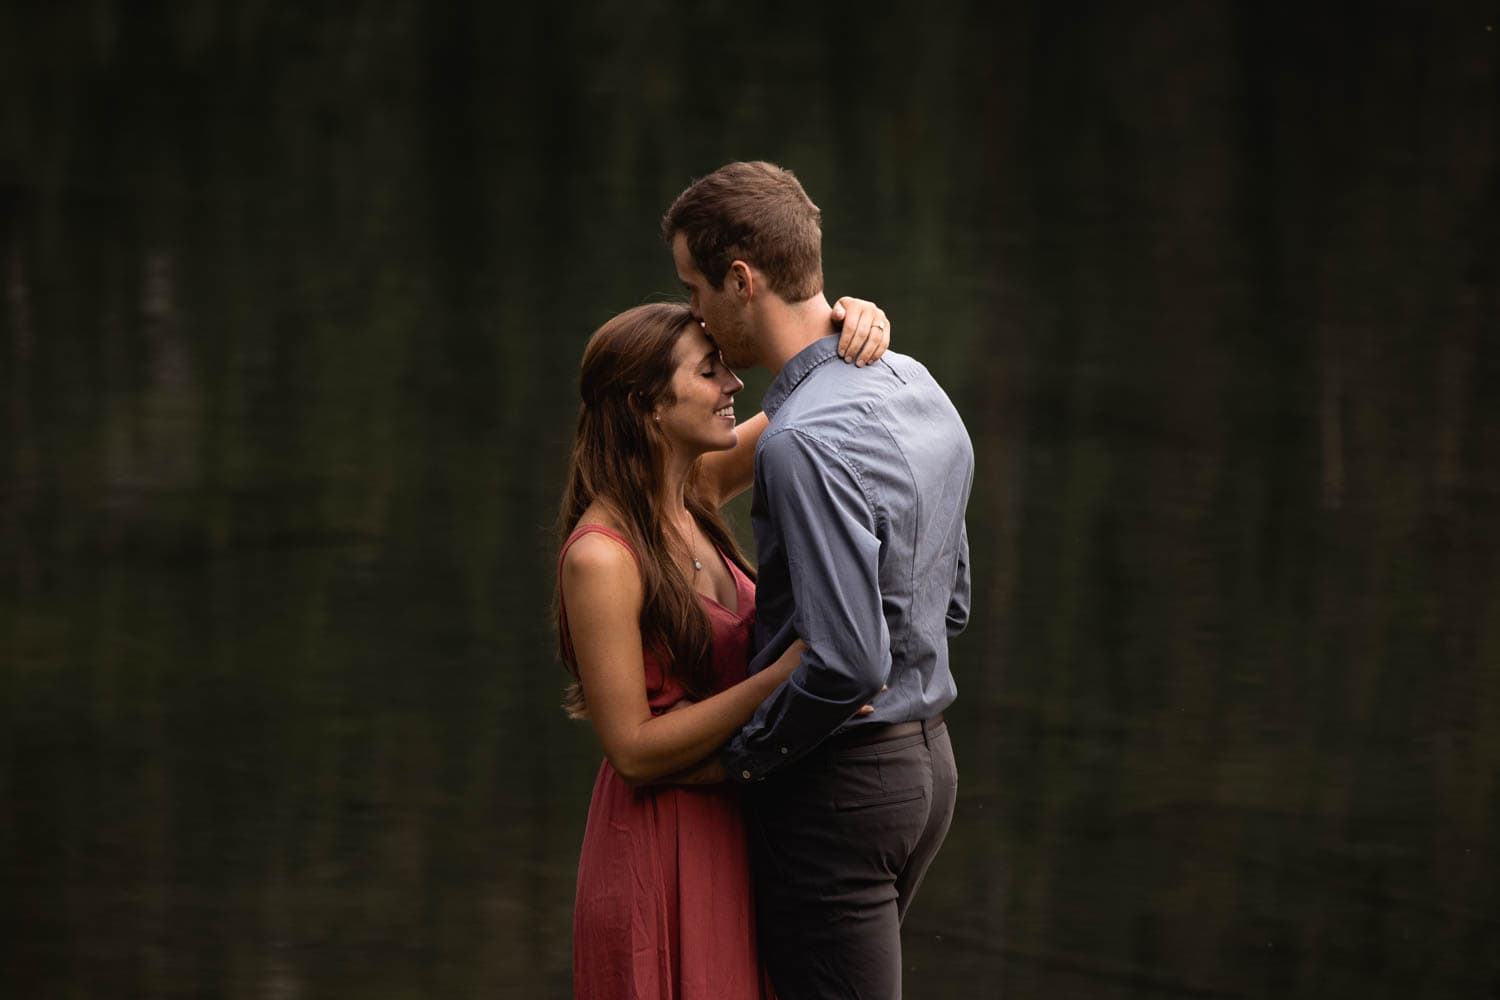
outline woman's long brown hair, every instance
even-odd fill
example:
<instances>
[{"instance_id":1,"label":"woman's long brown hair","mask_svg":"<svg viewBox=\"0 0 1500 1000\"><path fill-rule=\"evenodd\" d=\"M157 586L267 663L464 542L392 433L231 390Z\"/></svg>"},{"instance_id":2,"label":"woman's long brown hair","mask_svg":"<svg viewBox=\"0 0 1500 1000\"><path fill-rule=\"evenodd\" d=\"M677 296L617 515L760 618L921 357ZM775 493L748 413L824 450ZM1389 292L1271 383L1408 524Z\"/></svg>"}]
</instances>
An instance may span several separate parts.
<instances>
[{"instance_id":1,"label":"woman's long brown hair","mask_svg":"<svg viewBox=\"0 0 1500 1000\"><path fill-rule=\"evenodd\" d=\"M694 698L706 697L715 691L711 624L697 593L674 555L683 545L665 523L662 490L668 445L651 417L657 404L674 402L671 387L677 342L694 321L686 304L658 303L634 307L610 319L593 334L584 351L580 375L581 408L558 523L560 545L573 530L586 509L596 503L609 513L637 555L643 590L640 624L644 649L662 656L671 672ZM695 464L685 492L686 507L714 544L753 579L753 571L717 509L715 498L706 496L698 481L699 466ZM562 707L574 718L587 717L586 700L562 615L560 578L556 614L560 653L571 677Z\"/></svg>"}]
</instances>

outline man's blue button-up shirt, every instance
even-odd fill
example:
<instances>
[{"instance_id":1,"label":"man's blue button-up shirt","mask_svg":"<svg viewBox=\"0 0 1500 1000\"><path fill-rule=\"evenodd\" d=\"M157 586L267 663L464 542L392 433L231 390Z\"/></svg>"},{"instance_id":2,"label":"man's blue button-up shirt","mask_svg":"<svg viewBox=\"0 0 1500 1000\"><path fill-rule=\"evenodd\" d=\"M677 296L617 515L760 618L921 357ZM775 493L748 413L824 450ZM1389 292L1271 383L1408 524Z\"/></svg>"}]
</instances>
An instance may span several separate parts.
<instances>
[{"instance_id":1,"label":"man's blue button-up shirt","mask_svg":"<svg viewBox=\"0 0 1500 1000\"><path fill-rule=\"evenodd\" d=\"M929 719L956 698L946 642L968 623L970 593L965 511L973 478L974 454L965 427L948 397L922 364L895 351L861 369L837 358L835 336L812 343L788 362L773 382L763 403L771 422L757 445L752 513L759 569L753 674L775 660L800 636L809 647L797 669L726 746L720 758L735 779L751 782L802 756L841 727ZM875 713L850 722L851 716L868 701Z\"/></svg>"}]
</instances>

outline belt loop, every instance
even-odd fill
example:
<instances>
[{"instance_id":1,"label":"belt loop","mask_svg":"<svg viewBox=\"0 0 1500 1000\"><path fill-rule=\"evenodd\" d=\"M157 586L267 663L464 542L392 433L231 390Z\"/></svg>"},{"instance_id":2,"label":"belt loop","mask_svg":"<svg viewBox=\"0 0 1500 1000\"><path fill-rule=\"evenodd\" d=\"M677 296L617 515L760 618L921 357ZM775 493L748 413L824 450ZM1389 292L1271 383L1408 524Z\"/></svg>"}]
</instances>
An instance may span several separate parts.
<instances>
[{"instance_id":1,"label":"belt loop","mask_svg":"<svg viewBox=\"0 0 1500 1000\"><path fill-rule=\"evenodd\" d=\"M921 724L924 746L931 748L930 747L928 728L928 720L923 719Z\"/></svg>"}]
</instances>

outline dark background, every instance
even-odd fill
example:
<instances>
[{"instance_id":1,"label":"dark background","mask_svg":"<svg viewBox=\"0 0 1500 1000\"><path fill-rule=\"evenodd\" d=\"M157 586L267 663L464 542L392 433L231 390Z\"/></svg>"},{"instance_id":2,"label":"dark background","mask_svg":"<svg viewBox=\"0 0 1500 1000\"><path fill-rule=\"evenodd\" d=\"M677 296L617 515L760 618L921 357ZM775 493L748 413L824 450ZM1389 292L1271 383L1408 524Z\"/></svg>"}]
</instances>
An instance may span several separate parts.
<instances>
[{"instance_id":1,"label":"dark background","mask_svg":"<svg viewBox=\"0 0 1500 1000\"><path fill-rule=\"evenodd\" d=\"M767 158L794 168L824 212L829 293L873 297L891 313L897 347L924 359L949 389L976 442L973 627L954 644L959 814L905 929L909 997L1500 997L1500 523L1500 16L1493 3L927 3L893 12L858 4L420 4L129 3L0 6L0 983L13 997L558 997L568 995L572 882L597 745L558 710L562 681L549 630L554 517L583 341L611 313L679 291L656 219L682 186L731 158Z\"/></svg>"}]
</instances>

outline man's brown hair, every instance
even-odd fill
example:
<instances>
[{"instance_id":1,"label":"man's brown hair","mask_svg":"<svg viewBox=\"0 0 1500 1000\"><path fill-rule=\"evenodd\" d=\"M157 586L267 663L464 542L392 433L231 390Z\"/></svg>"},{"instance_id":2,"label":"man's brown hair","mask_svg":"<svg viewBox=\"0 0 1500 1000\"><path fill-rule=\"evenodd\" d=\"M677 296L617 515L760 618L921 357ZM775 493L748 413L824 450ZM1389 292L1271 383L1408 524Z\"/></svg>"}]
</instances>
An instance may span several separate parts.
<instances>
[{"instance_id":1,"label":"man's brown hair","mask_svg":"<svg viewBox=\"0 0 1500 1000\"><path fill-rule=\"evenodd\" d=\"M670 244L678 231L683 233L695 264L715 289L721 289L730 264L740 258L764 273L772 291L788 302L801 302L822 291L820 212L791 171L764 161L733 162L694 182L678 196L662 219L662 237Z\"/></svg>"}]
</instances>

